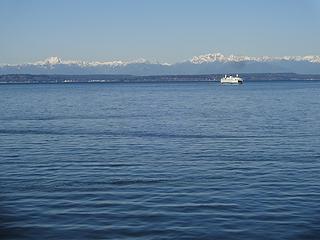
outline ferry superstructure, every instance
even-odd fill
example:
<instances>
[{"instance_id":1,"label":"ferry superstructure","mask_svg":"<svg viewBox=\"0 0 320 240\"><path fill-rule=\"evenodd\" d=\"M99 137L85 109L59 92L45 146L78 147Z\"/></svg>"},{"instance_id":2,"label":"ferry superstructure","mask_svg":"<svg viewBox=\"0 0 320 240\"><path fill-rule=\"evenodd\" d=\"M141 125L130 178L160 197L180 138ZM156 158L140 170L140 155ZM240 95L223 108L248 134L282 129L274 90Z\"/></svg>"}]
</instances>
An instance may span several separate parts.
<instances>
[{"instance_id":1,"label":"ferry superstructure","mask_svg":"<svg viewBox=\"0 0 320 240\"><path fill-rule=\"evenodd\" d=\"M238 73L235 77L231 75L229 76L225 75L223 78L222 77L220 82L223 84L241 84L243 83L243 79L242 78L238 76Z\"/></svg>"}]
</instances>

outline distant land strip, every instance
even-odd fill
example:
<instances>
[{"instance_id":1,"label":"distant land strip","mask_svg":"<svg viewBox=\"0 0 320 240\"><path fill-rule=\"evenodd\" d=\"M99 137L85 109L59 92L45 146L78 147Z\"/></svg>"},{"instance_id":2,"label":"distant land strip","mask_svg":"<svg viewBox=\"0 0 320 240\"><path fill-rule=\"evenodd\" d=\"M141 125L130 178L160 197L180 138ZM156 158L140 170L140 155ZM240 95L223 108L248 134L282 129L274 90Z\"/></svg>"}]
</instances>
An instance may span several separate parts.
<instances>
[{"instance_id":1,"label":"distant land strip","mask_svg":"<svg viewBox=\"0 0 320 240\"><path fill-rule=\"evenodd\" d=\"M43 84L66 83L118 83L125 82L132 83L155 82L203 82L218 81L225 75L223 74L189 75L159 75L147 76L125 75L106 75L102 74L96 75L56 75L48 74L44 75L22 74L8 74L6 75L0 75L0 84ZM320 74L307 74L285 73L248 73L239 75L246 81L276 81L299 80L320 80Z\"/></svg>"}]
</instances>

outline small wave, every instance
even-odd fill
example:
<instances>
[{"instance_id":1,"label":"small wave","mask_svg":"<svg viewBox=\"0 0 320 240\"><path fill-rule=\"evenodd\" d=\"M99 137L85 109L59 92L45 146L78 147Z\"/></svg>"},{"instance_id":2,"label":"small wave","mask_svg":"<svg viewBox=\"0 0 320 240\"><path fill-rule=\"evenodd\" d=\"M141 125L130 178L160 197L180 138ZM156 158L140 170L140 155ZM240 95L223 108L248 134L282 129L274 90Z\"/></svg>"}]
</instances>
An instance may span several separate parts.
<instances>
[{"instance_id":1,"label":"small wave","mask_svg":"<svg viewBox=\"0 0 320 240\"><path fill-rule=\"evenodd\" d=\"M175 209L181 211L181 210L186 211L193 211L197 210L197 211L205 209L222 210L234 210L239 208L239 205L237 204L218 203L217 203L192 203L194 204L189 204L171 205L163 205L166 207L172 210Z\"/></svg>"},{"instance_id":2,"label":"small wave","mask_svg":"<svg viewBox=\"0 0 320 240\"><path fill-rule=\"evenodd\" d=\"M17 154L9 154L7 155L0 155L0 156L8 158L17 158L21 156Z\"/></svg>"},{"instance_id":3,"label":"small wave","mask_svg":"<svg viewBox=\"0 0 320 240\"><path fill-rule=\"evenodd\" d=\"M305 134L281 136L277 135L222 135L224 134L218 135L197 134L161 133L151 132L129 131L82 131L78 131L46 130L26 130L4 129L0 129L0 134L21 134L25 135L29 134L40 135L90 135L118 137L134 137L143 138L147 137L154 138L168 138L172 139L176 138L185 139L247 139L252 138L259 139L272 138L270 139L277 138L296 138L315 137L319 137L319 135L313 134Z\"/></svg>"},{"instance_id":4,"label":"small wave","mask_svg":"<svg viewBox=\"0 0 320 240\"><path fill-rule=\"evenodd\" d=\"M146 115L144 114L112 114L114 115L98 116L80 116L82 115L74 116L62 116L42 117L21 117L23 118L15 117L8 117L0 118L0 121L47 121L66 120L105 120L115 118L133 118L146 117Z\"/></svg>"},{"instance_id":5,"label":"small wave","mask_svg":"<svg viewBox=\"0 0 320 240\"><path fill-rule=\"evenodd\" d=\"M129 185L144 184L152 184L166 182L170 181L167 179L116 179L111 181L110 180L110 184L115 185Z\"/></svg>"},{"instance_id":6,"label":"small wave","mask_svg":"<svg viewBox=\"0 0 320 240\"><path fill-rule=\"evenodd\" d=\"M44 135L67 135L71 133L62 132L58 132L46 130L23 130L5 129L1 129L0 132L0 134L15 134L19 135L21 134L25 135L29 134Z\"/></svg>"}]
</instances>

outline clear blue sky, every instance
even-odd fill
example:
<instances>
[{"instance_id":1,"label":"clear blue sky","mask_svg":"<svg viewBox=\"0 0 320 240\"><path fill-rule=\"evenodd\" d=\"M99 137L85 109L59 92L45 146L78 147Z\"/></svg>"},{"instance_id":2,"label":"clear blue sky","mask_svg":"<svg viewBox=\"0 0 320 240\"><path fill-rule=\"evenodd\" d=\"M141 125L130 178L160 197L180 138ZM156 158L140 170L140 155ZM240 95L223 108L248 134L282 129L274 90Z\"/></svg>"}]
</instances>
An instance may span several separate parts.
<instances>
[{"instance_id":1,"label":"clear blue sky","mask_svg":"<svg viewBox=\"0 0 320 240\"><path fill-rule=\"evenodd\" d=\"M170 63L187 59L195 55L216 52L220 52L224 54L237 54L254 56L267 55L273 56L292 55L320 55L320 1L316 0L180 0L27 0L0 0L0 63L8 63L12 64L36 61L51 56L58 56L64 59L93 60L130 60L140 58Z\"/></svg>"}]
</instances>

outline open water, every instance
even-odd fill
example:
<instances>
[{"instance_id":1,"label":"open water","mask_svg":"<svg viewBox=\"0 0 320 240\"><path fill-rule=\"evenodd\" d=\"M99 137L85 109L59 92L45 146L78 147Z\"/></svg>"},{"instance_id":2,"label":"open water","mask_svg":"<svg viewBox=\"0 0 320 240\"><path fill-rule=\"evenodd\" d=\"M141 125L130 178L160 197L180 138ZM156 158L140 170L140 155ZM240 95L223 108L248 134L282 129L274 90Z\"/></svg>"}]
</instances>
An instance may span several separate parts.
<instances>
[{"instance_id":1,"label":"open water","mask_svg":"<svg viewBox=\"0 0 320 240\"><path fill-rule=\"evenodd\" d=\"M270 82L250 82L237 86L222 86L217 83L147 83L0 85L0 239L236 239L300 239L320 239L320 81L286 81Z\"/></svg>"}]
</instances>

